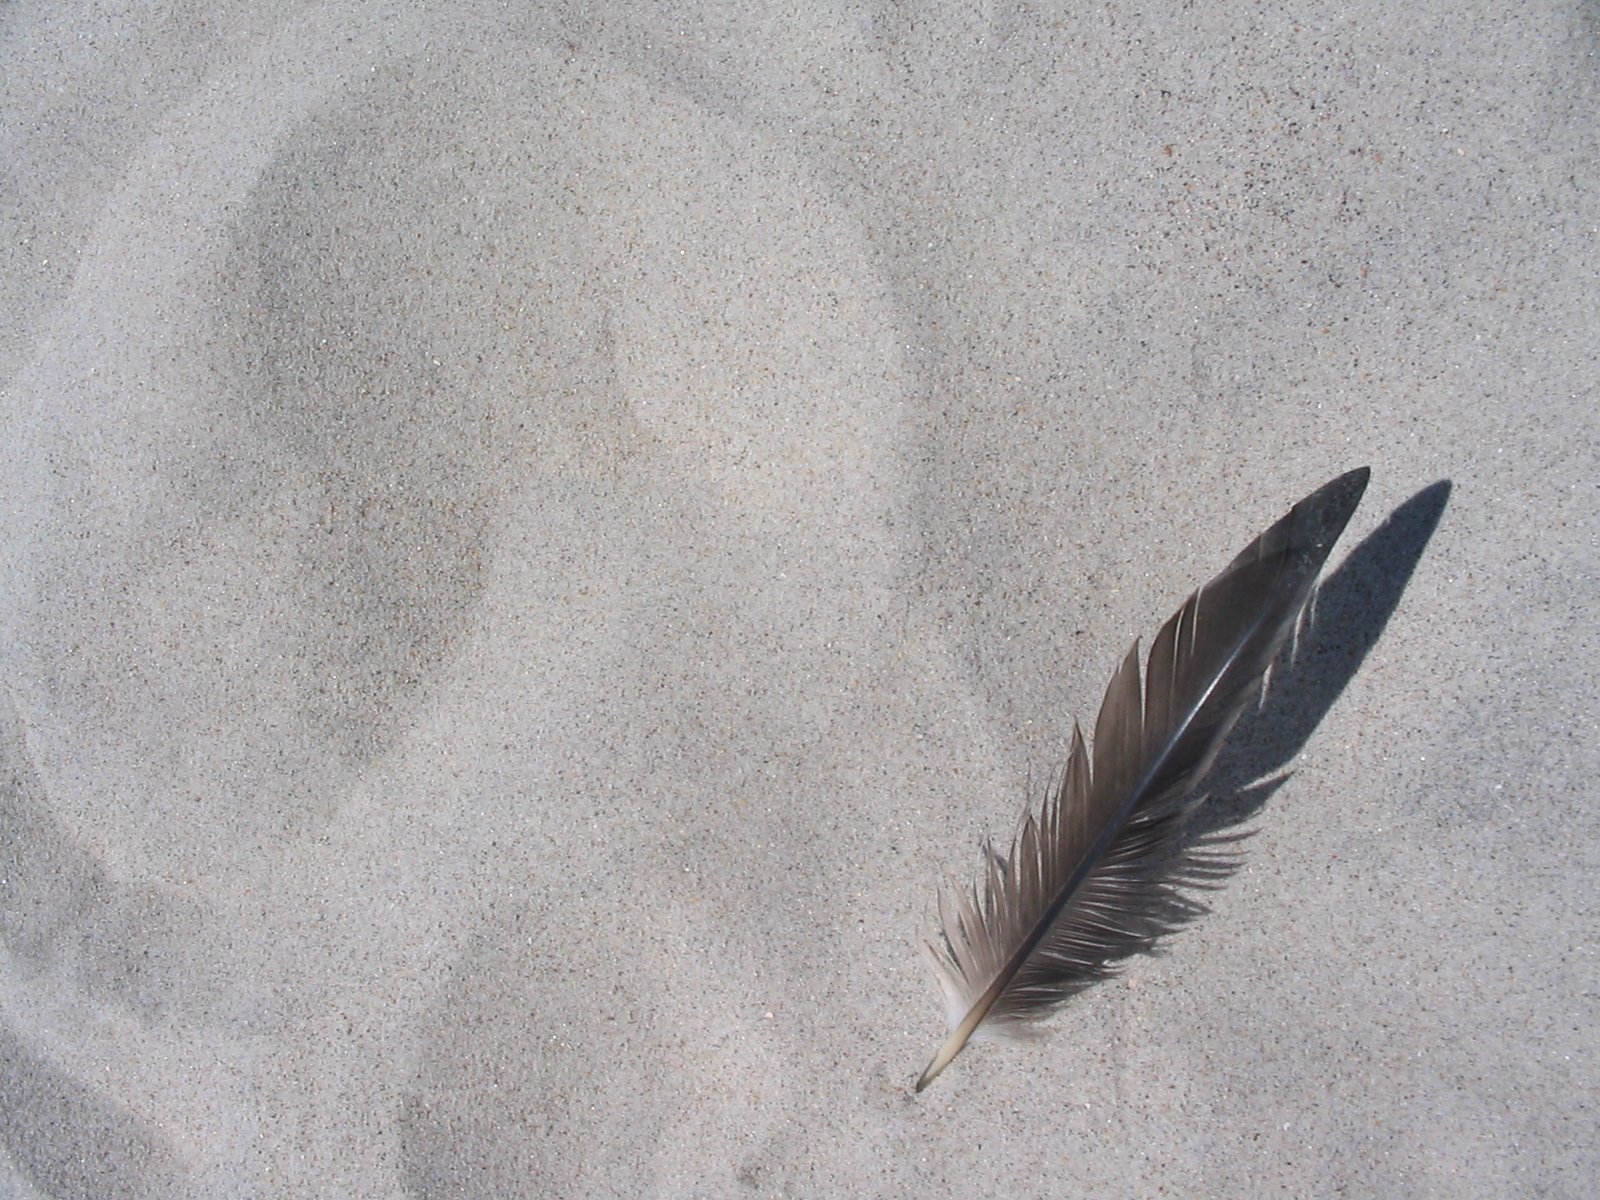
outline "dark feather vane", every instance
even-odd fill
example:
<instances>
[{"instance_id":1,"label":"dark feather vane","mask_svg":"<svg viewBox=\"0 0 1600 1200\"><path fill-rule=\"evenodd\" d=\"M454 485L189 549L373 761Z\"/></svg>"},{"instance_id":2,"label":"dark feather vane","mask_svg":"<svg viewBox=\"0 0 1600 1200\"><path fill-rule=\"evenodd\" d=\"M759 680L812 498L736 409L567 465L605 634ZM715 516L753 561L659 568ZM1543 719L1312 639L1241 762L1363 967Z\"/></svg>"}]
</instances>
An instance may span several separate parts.
<instances>
[{"instance_id":1,"label":"dark feather vane","mask_svg":"<svg viewBox=\"0 0 1600 1200\"><path fill-rule=\"evenodd\" d=\"M1092 754L1075 726L1064 772L1037 813L1028 815L1007 857L991 850L982 876L970 892L942 895L939 907L940 929L927 947L949 1004L951 1033L916 1085L921 1092L981 1028L998 1032L1044 1015L1057 1003L1108 973L1112 961L1144 946L1170 928L1183 886L1203 885L1227 868L1179 846L1195 793L1237 720L1259 694L1269 669L1300 617L1323 565L1365 490L1370 472L1364 467L1339 477L1310 495L1236 557L1216 579L1192 595L1155 636L1141 680L1136 642L1109 684L1095 726Z\"/></svg>"}]
</instances>

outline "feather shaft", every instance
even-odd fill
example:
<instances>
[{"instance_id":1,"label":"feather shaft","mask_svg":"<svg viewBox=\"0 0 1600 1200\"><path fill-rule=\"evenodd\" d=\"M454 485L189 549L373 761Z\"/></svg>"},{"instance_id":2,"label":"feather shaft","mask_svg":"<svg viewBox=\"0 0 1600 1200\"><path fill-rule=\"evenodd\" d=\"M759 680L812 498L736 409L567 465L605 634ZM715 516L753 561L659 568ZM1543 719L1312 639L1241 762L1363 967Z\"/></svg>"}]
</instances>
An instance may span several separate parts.
<instances>
[{"instance_id":1,"label":"feather shaft","mask_svg":"<svg viewBox=\"0 0 1600 1200\"><path fill-rule=\"evenodd\" d=\"M1035 1018L1108 971L1108 961L1144 947L1169 927L1160 910L1176 887L1165 869L1189 808L1184 803L1210 769L1228 733L1260 689L1272 663L1304 610L1319 571L1365 490L1370 472L1364 467L1339 477L1301 501L1180 607L1154 638L1141 681L1137 641L1110 681L1096 722L1092 756L1075 728L1065 771L1038 814L1029 815L1007 858L992 850L980 887L941 905L940 937L928 945L952 1010L951 1031L916 1084L919 1093L941 1073L988 1020L1000 1027Z\"/></svg>"}]
</instances>

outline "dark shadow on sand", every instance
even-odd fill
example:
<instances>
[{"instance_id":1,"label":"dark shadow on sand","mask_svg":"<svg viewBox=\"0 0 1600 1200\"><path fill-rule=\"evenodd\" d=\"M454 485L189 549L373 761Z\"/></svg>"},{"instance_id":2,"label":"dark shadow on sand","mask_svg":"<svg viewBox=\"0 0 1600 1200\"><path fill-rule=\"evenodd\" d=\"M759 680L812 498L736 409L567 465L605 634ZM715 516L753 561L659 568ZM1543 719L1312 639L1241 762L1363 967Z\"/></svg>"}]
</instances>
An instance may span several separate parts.
<instances>
[{"instance_id":1,"label":"dark shadow on sand","mask_svg":"<svg viewBox=\"0 0 1600 1200\"><path fill-rule=\"evenodd\" d=\"M1206 790L1212 798L1196 811L1191 830L1201 839L1213 838L1250 821L1287 777L1287 770L1380 639L1441 519L1453 486L1444 479L1424 489L1396 509L1384 524L1362 541L1316 591L1310 619L1276 664L1264 703L1241 719L1208 779Z\"/></svg>"}]
</instances>

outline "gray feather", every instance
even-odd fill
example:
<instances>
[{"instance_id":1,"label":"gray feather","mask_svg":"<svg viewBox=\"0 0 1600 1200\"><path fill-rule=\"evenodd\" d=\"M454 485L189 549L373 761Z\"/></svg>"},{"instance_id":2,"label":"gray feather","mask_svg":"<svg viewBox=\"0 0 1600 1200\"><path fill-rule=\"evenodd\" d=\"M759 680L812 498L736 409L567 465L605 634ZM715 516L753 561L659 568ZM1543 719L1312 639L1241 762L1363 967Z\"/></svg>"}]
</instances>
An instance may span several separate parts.
<instances>
[{"instance_id":1,"label":"gray feather","mask_svg":"<svg viewBox=\"0 0 1600 1200\"><path fill-rule=\"evenodd\" d=\"M981 1028L999 1031L1043 1016L1062 1000L1106 974L1113 960L1141 948L1171 927L1176 890L1214 878L1221 868L1203 856L1185 856L1176 850L1192 798L1237 720L1259 694L1272 664L1305 608L1319 572L1365 490L1370 472L1362 467L1335 479L1302 501L1236 557L1220 575L1191 596L1155 635L1141 680L1137 641L1107 688L1095 726L1092 754L1075 726L1063 774L1037 813L1028 815L1007 857L990 851L981 878L968 893L940 896L938 933L927 945L949 1005L951 1032L915 1087L921 1092Z\"/></svg>"}]
</instances>

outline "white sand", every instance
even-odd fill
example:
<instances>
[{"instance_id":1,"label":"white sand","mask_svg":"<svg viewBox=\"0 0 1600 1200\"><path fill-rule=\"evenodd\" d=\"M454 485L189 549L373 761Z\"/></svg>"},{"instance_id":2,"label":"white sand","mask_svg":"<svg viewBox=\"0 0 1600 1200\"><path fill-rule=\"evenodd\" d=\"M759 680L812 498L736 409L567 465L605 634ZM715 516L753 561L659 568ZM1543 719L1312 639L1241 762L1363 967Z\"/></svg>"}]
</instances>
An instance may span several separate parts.
<instances>
[{"instance_id":1,"label":"white sand","mask_svg":"<svg viewBox=\"0 0 1600 1200\"><path fill-rule=\"evenodd\" d=\"M195 4L145 8L15 0L1 13L0 530L0 1194L33 1197L1588 1195L1600 1168L1597 976L1597 338L1596 19L1588 6L1100 7L847 6L794 18L790 6L454 6ZM1334 565L1426 485L1454 482L1436 534L1369 543L1322 605L1313 659L1242 735L1233 791L1302 748L1292 775L1254 815L1246 865L1203 919L1062 1011L1038 1045L978 1045L920 1098L909 1087L943 1033L939 995L914 946L939 878L970 869L977 837L1004 833L1127 647L1303 492L1361 462L1375 478Z\"/></svg>"}]
</instances>

